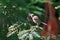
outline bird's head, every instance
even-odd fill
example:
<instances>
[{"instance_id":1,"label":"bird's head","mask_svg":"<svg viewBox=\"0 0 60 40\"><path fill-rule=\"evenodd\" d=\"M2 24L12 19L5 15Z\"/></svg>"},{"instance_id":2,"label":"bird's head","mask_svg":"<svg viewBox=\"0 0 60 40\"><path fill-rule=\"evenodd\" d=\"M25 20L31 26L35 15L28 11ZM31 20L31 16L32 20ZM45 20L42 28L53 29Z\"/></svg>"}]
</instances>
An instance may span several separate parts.
<instances>
[{"instance_id":1,"label":"bird's head","mask_svg":"<svg viewBox=\"0 0 60 40\"><path fill-rule=\"evenodd\" d=\"M31 13L30 14L29 12L29 16L32 17L35 15Z\"/></svg>"}]
</instances>

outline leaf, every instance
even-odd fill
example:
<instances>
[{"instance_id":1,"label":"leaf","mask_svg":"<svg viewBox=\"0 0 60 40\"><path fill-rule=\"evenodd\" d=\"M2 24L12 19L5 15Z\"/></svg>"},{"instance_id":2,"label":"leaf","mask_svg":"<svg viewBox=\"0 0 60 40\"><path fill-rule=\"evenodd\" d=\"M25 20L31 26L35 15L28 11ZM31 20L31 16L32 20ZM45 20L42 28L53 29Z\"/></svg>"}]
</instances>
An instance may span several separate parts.
<instances>
[{"instance_id":1,"label":"leaf","mask_svg":"<svg viewBox=\"0 0 60 40\"><path fill-rule=\"evenodd\" d=\"M10 2L10 0L6 0L6 2Z\"/></svg>"},{"instance_id":2,"label":"leaf","mask_svg":"<svg viewBox=\"0 0 60 40\"><path fill-rule=\"evenodd\" d=\"M14 24L10 26L9 29L14 27L19 24Z\"/></svg>"},{"instance_id":3,"label":"leaf","mask_svg":"<svg viewBox=\"0 0 60 40\"><path fill-rule=\"evenodd\" d=\"M29 40L33 40L33 35L31 34L29 34Z\"/></svg>"},{"instance_id":4,"label":"leaf","mask_svg":"<svg viewBox=\"0 0 60 40\"><path fill-rule=\"evenodd\" d=\"M2 5L1 1L0 3L0 7Z\"/></svg>"},{"instance_id":5,"label":"leaf","mask_svg":"<svg viewBox=\"0 0 60 40\"><path fill-rule=\"evenodd\" d=\"M27 33L23 34L22 36L18 36L19 39L23 39L24 38L29 34Z\"/></svg>"},{"instance_id":6,"label":"leaf","mask_svg":"<svg viewBox=\"0 0 60 40\"><path fill-rule=\"evenodd\" d=\"M41 16L42 14L42 12L36 11L32 11L35 13Z\"/></svg>"},{"instance_id":7,"label":"leaf","mask_svg":"<svg viewBox=\"0 0 60 40\"><path fill-rule=\"evenodd\" d=\"M8 32L7 37L9 37L14 34L17 30L16 30L12 32Z\"/></svg>"},{"instance_id":8,"label":"leaf","mask_svg":"<svg viewBox=\"0 0 60 40\"><path fill-rule=\"evenodd\" d=\"M35 38L36 37L40 38L40 36L37 32L33 31L35 32L32 32L32 34Z\"/></svg>"},{"instance_id":9,"label":"leaf","mask_svg":"<svg viewBox=\"0 0 60 40\"><path fill-rule=\"evenodd\" d=\"M55 9L59 9L60 8L60 4L59 6L55 7Z\"/></svg>"},{"instance_id":10,"label":"leaf","mask_svg":"<svg viewBox=\"0 0 60 40\"><path fill-rule=\"evenodd\" d=\"M36 2L35 1L42 3L45 3L47 1L45 0L32 0L32 2Z\"/></svg>"},{"instance_id":11,"label":"leaf","mask_svg":"<svg viewBox=\"0 0 60 40\"><path fill-rule=\"evenodd\" d=\"M41 28L40 26L39 29L43 30L42 26Z\"/></svg>"},{"instance_id":12,"label":"leaf","mask_svg":"<svg viewBox=\"0 0 60 40\"><path fill-rule=\"evenodd\" d=\"M45 0L38 0L39 2L44 3L47 1Z\"/></svg>"},{"instance_id":13,"label":"leaf","mask_svg":"<svg viewBox=\"0 0 60 40\"><path fill-rule=\"evenodd\" d=\"M32 3L39 1L37 0L31 0Z\"/></svg>"},{"instance_id":14,"label":"leaf","mask_svg":"<svg viewBox=\"0 0 60 40\"><path fill-rule=\"evenodd\" d=\"M40 12L41 11L45 12L45 10L39 7L36 7L36 10L37 8Z\"/></svg>"},{"instance_id":15,"label":"leaf","mask_svg":"<svg viewBox=\"0 0 60 40\"><path fill-rule=\"evenodd\" d=\"M22 30L24 31L21 31L16 35L21 36L29 31L25 30Z\"/></svg>"},{"instance_id":16,"label":"leaf","mask_svg":"<svg viewBox=\"0 0 60 40\"><path fill-rule=\"evenodd\" d=\"M13 31L17 29L16 28L15 26L19 25L18 24L15 24L11 25L8 29L9 31Z\"/></svg>"}]
</instances>

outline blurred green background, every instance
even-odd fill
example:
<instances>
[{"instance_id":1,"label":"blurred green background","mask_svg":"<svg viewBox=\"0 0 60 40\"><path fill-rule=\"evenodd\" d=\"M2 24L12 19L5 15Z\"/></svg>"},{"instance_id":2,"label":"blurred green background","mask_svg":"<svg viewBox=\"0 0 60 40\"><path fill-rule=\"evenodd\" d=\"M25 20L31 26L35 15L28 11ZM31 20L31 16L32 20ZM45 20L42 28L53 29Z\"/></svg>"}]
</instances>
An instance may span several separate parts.
<instances>
[{"instance_id":1,"label":"blurred green background","mask_svg":"<svg viewBox=\"0 0 60 40\"><path fill-rule=\"evenodd\" d=\"M0 40L20 40L17 38L17 35L15 34L7 38L6 36L8 32L8 28L11 25L17 22L17 21L20 21L23 22L27 20L27 16L29 12L33 12L34 14L38 15L42 21L44 21L44 16L45 16L45 2L46 2L46 0L0 0ZM59 29L60 30L60 22L58 18L60 14L60 8L58 8L58 6L60 6L60 0L51 0L53 7L54 7L56 12L55 13L56 15L55 15L57 20L57 23L58 23ZM60 31L59 31L59 34L60 34ZM59 35L58 38L60 38ZM57 7L57 9L55 7ZM24 28L24 27L23 27ZM25 28L26 28L26 27ZM60 40L60 39L59 39Z\"/></svg>"}]
</instances>

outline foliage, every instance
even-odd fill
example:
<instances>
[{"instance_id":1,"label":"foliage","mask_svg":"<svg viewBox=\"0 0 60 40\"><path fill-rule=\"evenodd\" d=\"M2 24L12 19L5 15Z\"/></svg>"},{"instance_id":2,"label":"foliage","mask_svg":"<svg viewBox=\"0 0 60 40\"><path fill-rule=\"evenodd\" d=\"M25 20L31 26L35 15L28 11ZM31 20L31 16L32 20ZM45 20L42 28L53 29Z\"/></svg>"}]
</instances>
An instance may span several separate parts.
<instances>
[{"instance_id":1,"label":"foliage","mask_svg":"<svg viewBox=\"0 0 60 40\"><path fill-rule=\"evenodd\" d=\"M46 1L45 0L0 0L0 25L1 27L0 27L0 34L1 36L0 37L1 40L19 40L19 39L24 38L26 37L28 39L27 37L29 36L29 40L31 40L34 39L35 40L34 38L35 38L35 36L38 37L38 39L40 39L40 36L39 36L41 31L41 29L38 28L36 28L36 25L30 23L28 23L27 16L29 12L33 12L34 14L38 15L41 20L44 21L44 16L45 16L45 7L44 6L45 6L45 3ZM57 7L59 6L59 0L58 3L54 1L52 1L52 5L56 8ZM32 30L32 28L34 29ZM8 36L6 37L6 35ZM17 36L19 37L17 38ZM27 31L25 32L25 31ZM16 35L16 34L18 34ZM9 36L11 36L9 37ZM33 37L34 36L34 38ZM5 38L3 39L3 38ZM16 38L14 39L14 38ZM18 39L18 38L20 38ZM56 3L57 3L57 4ZM58 9L59 9L59 8ZM57 10L57 9L56 9ZM23 33L24 32L24 33ZM13 34L13 35L12 34ZM37 36L38 35L38 36ZM8 38L7 38L8 37ZM13 38L12 37L13 37ZM23 40L23 39L22 39ZM37 40L37 39L36 40Z\"/></svg>"}]
</instances>

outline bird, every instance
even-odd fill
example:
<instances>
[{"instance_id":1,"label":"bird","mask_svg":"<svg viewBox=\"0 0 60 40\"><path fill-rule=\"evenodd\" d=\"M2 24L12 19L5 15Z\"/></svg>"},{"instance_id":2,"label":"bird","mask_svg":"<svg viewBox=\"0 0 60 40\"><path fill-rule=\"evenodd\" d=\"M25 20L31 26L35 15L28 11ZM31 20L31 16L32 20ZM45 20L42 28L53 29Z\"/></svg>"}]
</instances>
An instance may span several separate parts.
<instances>
[{"instance_id":1,"label":"bird","mask_svg":"<svg viewBox=\"0 0 60 40\"><path fill-rule=\"evenodd\" d=\"M41 23L45 25L47 25L47 24L41 21L38 16L34 15L33 13L29 13L28 16L29 16L28 19L29 21L33 21L35 24L39 26L40 24Z\"/></svg>"}]
</instances>

